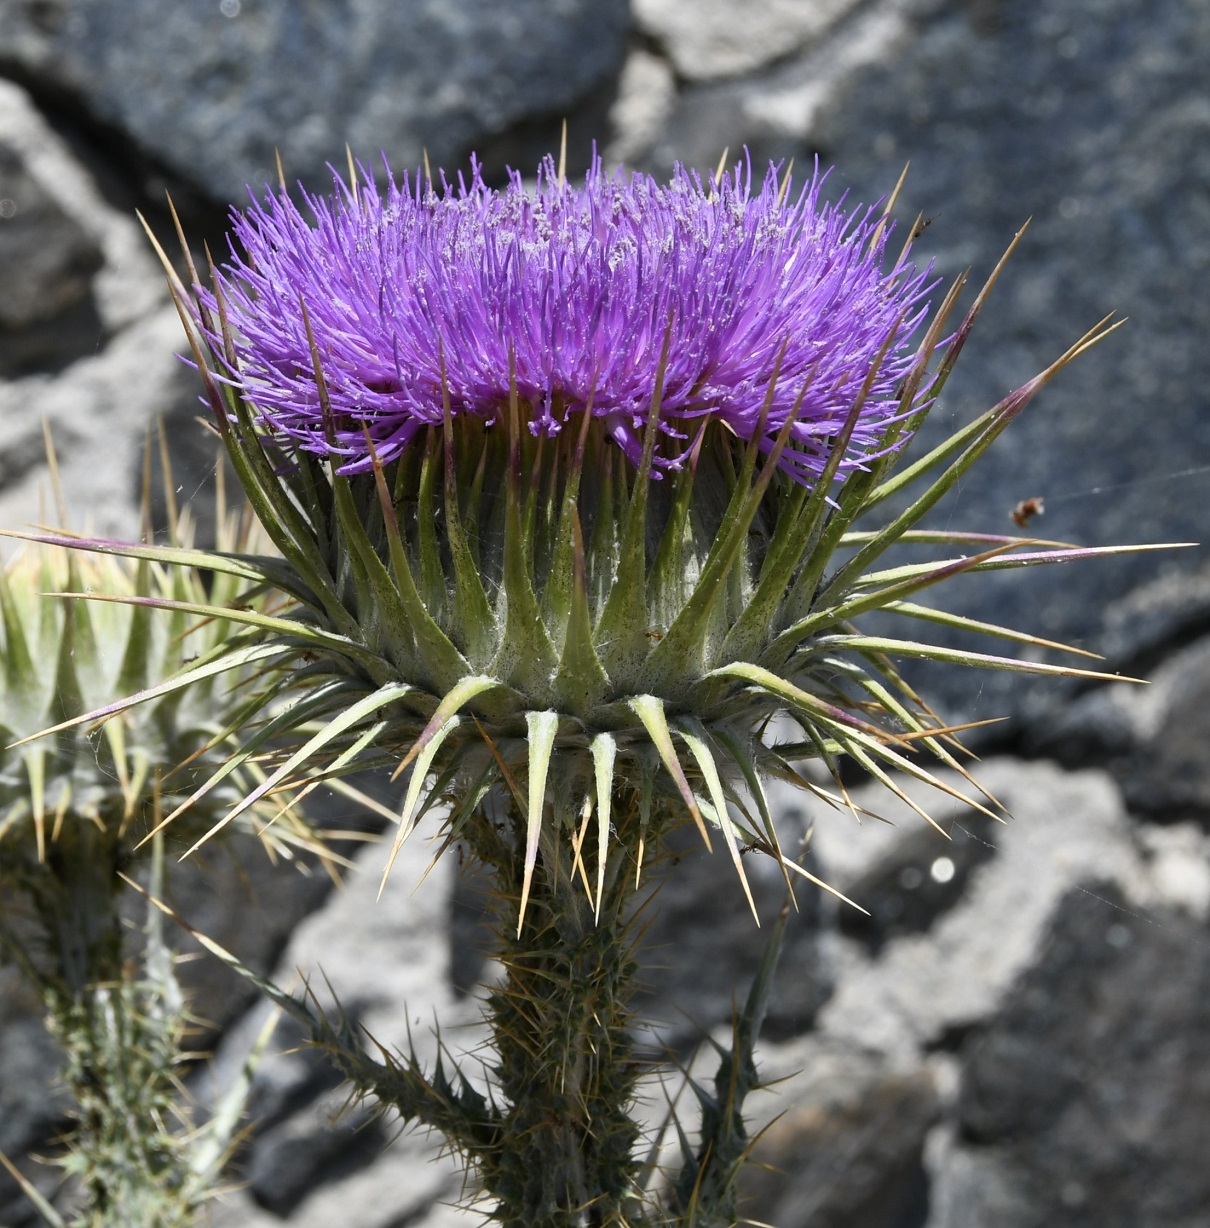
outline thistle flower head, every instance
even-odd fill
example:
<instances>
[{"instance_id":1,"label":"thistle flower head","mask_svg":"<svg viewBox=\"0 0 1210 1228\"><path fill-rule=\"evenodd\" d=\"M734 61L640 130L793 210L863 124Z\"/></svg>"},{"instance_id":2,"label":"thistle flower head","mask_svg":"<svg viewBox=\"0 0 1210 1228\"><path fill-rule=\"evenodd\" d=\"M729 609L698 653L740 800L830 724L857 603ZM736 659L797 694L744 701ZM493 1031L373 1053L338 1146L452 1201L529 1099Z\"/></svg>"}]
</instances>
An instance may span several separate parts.
<instances>
[{"instance_id":1,"label":"thistle flower head","mask_svg":"<svg viewBox=\"0 0 1210 1228\"><path fill-rule=\"evenodd\" d=\"M378 188L369 175L326 198L305 195L303 212L283 191L235 216L235 235L243 249L218 279L239 357L226 373L275 434L315 453L336 455L347 473L371 468L366 430L381 461L387 464L428 427L441 424L446 397L452 414L496 422L515 388L530 432L554 437L575 416L588 409L636 466L657 383L660 387L657 469L681 465L702 422L717 419L742 440L757 438L766 451L788 419L792 421L781 467L802 481L816 480L868 374L877 370L836 475L841 477L875 453L886 424L903 411L896 390L915 358L907 342L924 315L928 274L903 263L885 269L886 230L869 210L850 212L822 201L819 173L798 191L772 167L758 187L746 165L708 185L681 167L666 186L644 175L607 175L597 161L579 187L562 180L548 158L530 191L516 173L501 192L485 186L478 169L439 190L419 175ZM312 351L320 357L329 405L320 405Z\"/></svg>"},{"instance_id":2,"label":"thistle flower head","mask_svg":"<svg viewBox=\"0 0 1210 1228\"><path fill-rule=\"evenodd\" d=\"M901 257L887 269L881 223L822 203L818 175L796 196L771 173L755 193L745 168L708 187L683 170L667 185L590 170L582 189L567 185L547 161L534 189L489 190L475 171L456 186L341 184L332 200L305 197L309 220L282 192L235 219L243 251L204 289L191 265L191 292L165 264L218 427L238 475L282 558L225 557L216 567L284 589L295 605L278 618L222 613L259 628L300 689L297 747L234 810L236 815L300 776L338 774L374 755L410 771L395 847L436 800L448 801L447 831L498 869L522 919L540 863L552 882L580 878L598 911L610 885L635 875L664 830L686 818L721 837L746 888L740 845L772 854L789 872L802 869L782 854L761 781L771 773L844 805L838 761L847 756L894 789L890 768L938 783L912 756L919 747L957 769L949 733L896 670L895 657L932 657L981 667L1080 672L860 629L861 615L882 610L916 627L932 615L913 595L964 572L1080 557L1071 547L1028 553L1029 539L915 527L1059 369L1106 333L1104 321L1041 373L897 476L902 448L933 405L1004 262L949 339L942 339L965 279L957 280L924 330L926 278ZM959 556L880 568L886 550L953 545ZM1010 629L947 616L968 633L1045 644ZM821 758L835 777L835 791L803 779L794 764ZM857 522L914 489L906 510L872 529ZM262 739L232 760L248 763Z\"/></svg>"}]
</instances>

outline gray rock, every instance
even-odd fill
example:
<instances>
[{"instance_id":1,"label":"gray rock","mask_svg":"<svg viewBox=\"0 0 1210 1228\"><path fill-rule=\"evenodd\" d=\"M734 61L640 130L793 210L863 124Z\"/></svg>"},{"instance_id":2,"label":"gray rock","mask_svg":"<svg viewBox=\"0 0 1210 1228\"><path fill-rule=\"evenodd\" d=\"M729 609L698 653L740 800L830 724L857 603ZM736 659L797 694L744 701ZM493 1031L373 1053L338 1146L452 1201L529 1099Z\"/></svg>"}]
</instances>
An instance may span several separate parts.
<instances>
[{"instance_id":1,"label":"gray rock","mask_svg":"<svg viewBox=\"0 0 1210 1228\"><path fill-rule=\"evenodd\" d=\"M929 1L915 4L917 33L892 59L851 76L821 116L815 138L839 169L830 185L868 202L886 193L909 158L912 166L898 214L908 219L920 211L935 221L919 248L946 278L972 264L978 281L1028 216L1035 219L919 444L926 447L1024 382L1110 309L1130 317L1127 327L1059 377L932 516L932 523L993 532L1013 531L1008 512L1024 497L1045 496L1047 513L1033 528L1049 537L1092 544L1201 539L1205 532L1202 472L1210 461L1210 350L1202 343L1210 322L1204 279L1210 260L1210 113L1203 72L1210 55L1210 7L1166 0L1141 8L1131 0L1049 0L1026 6ZM1186 570L1205 553L1164 561L1153 555L1023 573L998 573L951 586L936 599L955 609L1088 646L1099 643L1107 598L1152 578L1165 566ZM1004 712L1021 692L1020 680L988 673L975 678L942 672L933 685L967 717Z\"/></svg>"},{"instance_id":2,"label":"gray rock","mask_svg":"<svg viewBox=\"0 0 1210 1228\"><path fill-rule=\"evenodd\" d=\"M55 1082L61 1062L60 1054L42 1024L40 1006L14 966L0 964L0 1152L17 1162L25 1178L33 1182L47 1197L59 1180L59 1172L24 1155L30 1148L44 1144L67 1110L67 1102ZM9 1172L0 1169L0 1224L17 1225L33 1221L32 1208Z\"/></svg>"},{"instance_id":3,"label":"gray rock","mask_svg":"<svg viewBox=\"0 0 1210 1228\"><path fill-rule=\"evenodd\" d=\"M350 1105L348 1092L338 1087L308 1103L304 1109L292 1115L283 1125L258 1139L247 1173L248 1188L258 1204L283 1219L316 1187L346 1173L366 1168L382 1152L386 1139L369 1105Z\"/></svg>"},{"instance_id":4,"label":"gray rock","mask_svg":"<svg viewBox=\"0 0 1210 1228\"><path fill-rule=\"evenodd\" d=\"M1041 1228L1054 1224L1108 1228L1191 1228L1204 1223L1210 1192L1205 1156L1210 1143L1210 1053L1210 955L1202 926L1176 914L1141 920L1111 886L1094 899L1085 892L1068 894L1056 912L1040 961L1022 980L993 1024L967 1047L959 1106L959 1139L947 1182L940 1187L929 1228Z\"/></svg>"},{"instance_id":5,"label":"gray rock","mask_svg":"<svg viewBox=\"0 0 1210 1228\"><path fill-rule=\"evenodd\" d=\"M642 1029L650 1031L659 1044L683 1052L719 1025L729 1025L735 1009L744 1003L756 969L767 946L769 928L787 899L784 878L771 858L750 855L742 860L761 922L758 926L747 903L730 857L718 846L706 853L696 830L683 829L672 838L673 864L652 869L650 880L654 888L639 912L641 939L637 948L641 989L637 1001ZM833 908L822 903L818 889L796 881L797 909L791 910L779 963L782 973L775 982L763 1034L780 1039L806 1031L833 989L829 942ZM794 848L794 822L801 824L801 811L797 816L782 814L781 833L788 849Z\"/></svg>"},{"instance_id":6,"label":"gray rock","mask_svg":"<svg viewBox=\"0 0 1210 1228\"><path fill-rule=\"evenodd\" d=\"M0 146L16 159L33 199L44 203L30 243L55 245L55 233L73 234L81 252L100 253L101 264L85 283L46 281L40 300L46 310L55 302L70 305L70 294L86 294L69 312L67 328L62 315L49 319L33 350L17 346L31 329L8 335L14 347L9 359L23 374L0 382L0 526L17 529L53 519L42 426L48 424L58 449L65 496L77 530L88 525L100 534L124 536L138 533L136 510L144 436L159 414L191 416L196 412L195 376L175 357L182 336L175 310L168 305L162 275L135 220L109 206L91 175L20 89L0 79ZM56 365L69 361L62 370L30 372L28 368L46 363L46 330L56 338L50 352Z\"/></svg>"},{"instance_id":7,"label":"gray rock","mask_svg":"<svg viewBox=\"0 0 1210 1228\"><path fill-rule=\"evenodd\" d=\"M696 4L681 0L634 0L635 19L639 29L658 42L666 51L681 77L696 82L751 72L799 51L817 39L858 4L858 0L754 0L741 6L725 0L697 0Z\"/></svg>"},{"instance_id":8,"label":"gray rock","mask_svg":"<svg viewBox=\"0 0 1210 1228\"><path fill-rule=\"evenodd\" d=\"M525 0L519 3L361 0L333 6L234 0L163 7L152 0L11 0L0 9L0 48L12 69L76 99L90 117L118 128L158 161L218 199L243 200L245 187L275 180L274 151L279 149L289 175L325 187L327 161L343 163L345 142L369 162L384 150L398 170L417 165L426 146L435 165L461 159L468 149L526 117L560 113L615 74L621 63L627 19L626 0Z\"/></svg>"},{"instance_id":9,"label":"gray rock","mask_svg":"<svg viewBox=\"0 0 1210 1228\"><path fill-rule=\"evenodd\" d=\"M88 528L103 536L138 537L137 505L144 443L157 415L172 410L189 415L195 408L195 376L175 356L181 327L174 309L168 306L121 331L101 353L78 360L60 374L27 376L0 385L0 525L20 530L59 519L51 507L41 423L48 422L59 457L63 486L73 529Z\"/></svg>"},{"instance_id":10,"label":"gray rock","mask_svg":"<svg viewBox=\"0 0 1210 1228\"><path fill-rule=\"evenodd\" d=\"M1187 817L1210 823L1210 768L1205 751L1210 739L1210 641L1203 637L1173 652L1150 673L1147 686L1126 683L1114 684L1082 694L1065 704L1052 705L1027 732L1023 745L1034 753L1051 753L1067 764L1100 763L1118 778L1127 802L1135 813L1168 823Z\"/></svg>"},{"instance_id":11,"label":"gray rock","mask_svg":"<svg viewBox=\"0 0 1210 1228\"><path fill-rule=\"evenodd\" d=\"M92 264L98 251L101 259L89 288L104 331L114 333L142 318L167 301L160 269L135 218L116 210L103 196L92 174L34 105L25 90L0 78L0 144L14 161L46 216L71 232L85 262ZM0 22L12 19L13 5L0 9ZM20 207L8 221L17 222L21 216ZM45 241L53 245L54 235L48 235ZM14 294L6 284L6 299Z\"/></svg>"},{"instance_id":12,"label":"gray rock","mask_svg":"<svg viewBox=\"0 0 1210 1228\"><path fill-rule=\"evenodd\" d=\"M746 151L759 171L769 162L797 158L800 170L809 165L812 147L820 111L862 68L892 59L912 36L903 12L909 0L877 0L859 6L826 37L807 47L783 45L778 54L789 57L739 78L716 81L697 80L691 72L676 98L661 135L644 159L650 170L663 174L678 160L703 172L714 170L725 148L735 160ZM697 5L681 2L677 21L686 25L696 20ZM748 8L732 7L731 23L743 25L747 18ZM808 14L815 6L803 3L801 11Z\"/></svg>"},{"instance_id":13,"label":"gray rock","mask_svg":"<svg viewBox=\"0 0 1210 1228\"><path fill-rule=\"evenodd\" d=\"M0 276L6 288L0 299L0 377L44 365L59 365L95 343L97 316L90 303L91 279L104 260L94 239L62 209L29 173L19 152L0 139ZM93 338L81 337L72 315L82 314L93 322Z\"/></svg>"},{"instance_id":14,"label":"gray rock","mask_svg":"<svg viewBox=\"0 0 1210 1228\"><path fill-rule=\"evenodd\" d=\"M1127 763L1120 765L1127 800L1140 812L1170 820L1193 815L1210 822L1210 763L1207 758L1207 748L1210 743L1210 640L1203 639L1174 654L1155 674L1149 726Z\"/></svg>"},{"instance_id":15,"label":"gray rock","mask_svg":"<svg viewBox=\"0 0 1210 1228\"><path fill-rule=\"evenodd\" d=\"M415 1129L400 1131L389 1113L385 1131L365 1130L365 1116L335 1114L346 1095L334 1086L321 1055L296 1053L297 1035L284 1027L258 1071L252 1110L262 1123L241 1166L253 1185L230 1195L214 1212L215 1228L263 1228L281 1222L276 1212L291 1210L290 1223L301 1228L348 1222L363 1228L386 1228L403 1222L434 1227L447 1211L440 1204L463 1202L458 1166L441 1151L439 1140ZM333 1009L333 996L383 1047L399 1049L413 1042L423 1062L434 1062L438 1048L436 1026L455 1056L472 1053L482 1038L477 1001L455 995L445 932L454 867L452 858L440 860L420 886L432 852L421 829L404 846L379 899L378 891L387 849L377 845L364 850L341 892L333 894L327 907L303 921L277 964L277 983L295 986L302 975L327 1009ZM219 1089L233 1078L267 1013L259 1006L226 1037L216 1053L212 1080ZM478 1077L475 1059L464 1060L469 1077Z\"/></svg>"},{"instance_id":16,"label":"gray rock","mask_svg":"<svg viewBox=\"0 0 1210 1228\"><path fill-rule=\"evenodd\" d=\"M661 135L675 104L676 84L672 69L664 58L636 48L628 55L619 78L617 95L609 114L612 137L604 152L605 163L621 162L633 166L646 154Z\"/></svg>"},{"instance_id":17,"label":"gray rock","mask_svg":"<svg viewBox=\"0 0 1210 1228\"><path fill-rule=\"evenodd\" d=\"M325 900L333 885L325 871L302 856L295 865L271 861L254 837L241 835L215 841L185 862L172 864L165 889L169 902L191 926L230 951L261 975L273 969L296 926ZM209 956L186 934L169 932L168 937L176 949L189 957L177 972L201 1031L191 1039L199 1046L207 1046L258 996L256 990Z\"/></svg>"},{"instance_id":18,"label":"gray rock","mask_svg":"<svg viewBox=\"0 0 1210 1228\"><path fill-rule=\"evenodd\" d=\"M1050 764L994 760L975 765L978 780L1007 807L1012 817L999 825L949 798L908 782L904 791L943 827L995 845L996 853L969 870L961 895L923 932L892 936L872 959L855 944L840 947L834 993L818 1014L817 1028L826 1035L912 1063L928 1047L943 1043L995 1015L1020 975L1032 966L1038 946L1062 898L1075 885L1109 880L1129 885L1138 900L1155 900L1157 891L1138 852L1122 802L1110 777L1100 772L1063 773ZM855 792L856 801L895 825L857 824L845 814L822 813L817 817L814 843L824 878L866 906L874 902L855 887L870 875L859 846L873 836L875 864L894 865L900 860L893 848L914 848L924 821L901 802L872 787ZM915 864L927 875L937 857L950 856L951 845L934 831L931 849ZM951 786L965 786L952 775L944 776Z\"/></svg>"},{"instance_id":19,"label":"gray rock","mask_svg":"<svg viewBox=\"0 0 1210 1228\"><path fill-rule=\"evenodd\" d=\"M1176 644L1210 627L1210 567L1189 568L1185 554L1173 554L1164 572L1153 582L1134 590L1108 605L1105 616L1104 652L1112 661L1130 663L1133 669L1143 662L1150 662Z\"/></svg>"},{"instance_id":20,"label":"gray rock","mask_svg":"<svg viewBox=\"0 0 1210 1228\"><path fill-rule=\"evenodd\" d=\"M775 1099L764 1108L778 1112L761 1133L742 1179L743 1211L754 1222L776 1224L781 1228L892 1228L919 1221L928 1193L922 1159L926 1136L942 1109L937 1087L927 1066L900 1070L876 1055L810 1041L779 1050L773 1064L778 1072L799 1063L794 1074L774 1091Z\"/></svg>"}]
</instances>

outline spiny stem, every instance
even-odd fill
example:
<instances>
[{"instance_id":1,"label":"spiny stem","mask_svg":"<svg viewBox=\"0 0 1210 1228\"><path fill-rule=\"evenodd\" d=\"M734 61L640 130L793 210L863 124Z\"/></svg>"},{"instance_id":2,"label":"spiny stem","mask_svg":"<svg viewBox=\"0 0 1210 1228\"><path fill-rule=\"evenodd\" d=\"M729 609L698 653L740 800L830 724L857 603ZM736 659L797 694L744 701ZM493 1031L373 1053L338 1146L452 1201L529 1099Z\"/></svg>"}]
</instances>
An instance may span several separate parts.
<instances>
[{"instance_id":1,"label":"spiny stem","mask_svg":"<svg viewBox=\"0 0 1210 1228\"><path fill-rule=\"evenodd\" d=\"M619 858L607 874L598 922L590 896L577 876L568 832L544 841L531 888L523 933L517 937L514 916L523 868L521 851L506 841L476 841L495 846L487 860L497 876L499 954L506 971L505 981L488 999L496 1052L495 1080L505 1102L496 1147L479 1159L486 1191L498 1200L496 1219L507 1228L633 1228L644 1223L636 1184L638 1128L631 1115L640 1067L629 1036L630 1007L635 969L627 919L628 881Z\"/></svg>"},{"instance_id":2,"label":"spiny stem","mask_svg":"<svg viewBox=\"0 0 1210 1228\"><path fill-rule=\"evenodd\" d=\"M205 1193L191 1181L184 1155L185 1135L173 1127L178 1104L175 1066L183 1025L180 996L170 959L148 958L145 979L139 979L125 963L116 888L119 883L114 845L92 822L71 822L48 851L48 865L31 883L31 896L45 937L46 955L35 981L47 1013L48 1027L67 1057L64 1077L75 1097L77 1120L63 1168L79 1178L87 1194L87 1207L72 1223L93 1228L123 1228L134 1224L178 1228L190 1224ZM152 938L149 956L164 954Z\"/></svg>"}]
</instances>

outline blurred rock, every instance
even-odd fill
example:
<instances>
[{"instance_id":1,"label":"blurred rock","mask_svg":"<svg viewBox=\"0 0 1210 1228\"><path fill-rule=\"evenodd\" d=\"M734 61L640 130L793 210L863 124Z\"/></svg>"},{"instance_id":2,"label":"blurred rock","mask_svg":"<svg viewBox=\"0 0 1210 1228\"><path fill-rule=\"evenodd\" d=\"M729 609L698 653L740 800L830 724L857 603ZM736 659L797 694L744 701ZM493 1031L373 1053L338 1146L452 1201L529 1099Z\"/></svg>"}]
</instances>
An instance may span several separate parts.
<instances>
[{"instance_id":1,"label":"blurred rock","mask_svg":"<svg viewBox=\"0 0 1210 1228\"><path fill-rule=\"evenodd\" d=\"M1138 831L1138 842L1148 860L1150 889L1156 905L1166 910L1177 910L1202 923L1210 922L1210 836L1196 824L1188 822L1164 826L1147 826Z\"/></svg>"},{"instance_id":2,"label":"blurred rock","mask_svg":"<svg viewBox=\"0 0 1210 1228\"><path fill-rule=\"evenodd\" d=\"M673 837L673 863L652 871L653 892L640 909L638 954L640 991L637 1002L641 1028L663 1046L682 1053L719 1025L728 1025L746 999L755 972L768 944L769 929L786 900L785 879L772 858L748 855L741 860L762 924L756 924L729 856L721 847L708 854L696 830L685 828ZM781 1039L807 1031L833 987L829 942L831 908L822 904L819 889L798 879L794 885L798 908L791 910L779 963L783 975L776 977L763 1035ZM788 849L794 849L794 817L783 813L780 833Z\"/></svg>"},{"instance_id":3,"label":"blurred rock","mask_svg":"<svg viewBox=\"0 0 1210 1228\"><path fill-rule=\"evenodd\" d=\"M0 10L0 68L73 100L89 118L117 128L150 156L219 200L243 200L246 186L275 181L274 151L279 149L288 173L323 189L329 180L325 163L342 162L345 143L370 162L383 150L399 171L418 165L426 147L435 167L460 160L475 145L529 116L559 114L615 74L621 62L628 16L626 0L469 0L460 4L371 0L335 6L265 4L254 0L163 6L151 0L10 0Z\"/></svg>"},{"instance_id":4,"label":"blurred rock","mask_svg":"<svg viewBox=\"0 0 1210 1228\"><path fill-rule=\"evenodd\" d=\"M1151 666L1160 655L1210 629L1210 566L1193 567L1189 556L1176 552L1168 557L1166 569L1155 581L1117 597L1106 605L1104 651L1109 659L1136 669Z\"/></svg>"},{"instance_id":5,"label":"blurred rock","mask_svg":"<svg viewBox=\"0 0 1210 1228\"><path fill-rule=\"evenodd\" d=\"M1158 817L1173 819L1196 815L1210 823L1210 680L1210 639L1204 639L1174 654L1154 675L1150 698L1150 718L1128 764L1122 767L1127 802L1140 811Z\"/></svg>"},{"instance_id":6,"label":"blurred rock","mask_svg":"<svg viewBox=\"0 0 1210 1228\"><path fill-rule=\"evenodd\" d=\"M272 1051L258 1069L251 1111L262 1122L240 1164L251 1186L228 1198L214 1211L214 1228L264 1228L289 1211L292 1226L324 1228L333 1223L355 1223L361 1228L386 1228L403 1223L435 1228L445 1211L440 1204L462 1202L460 1169L441 1149L440 1140L414 1128L401 1131L389 1111L382 1127L367 1128L368 1116L360 1109L339 1110L347 1099L322 1055L297 1050L298 1035L292 1026L279 1025ZM366 849L327 908L302 922L279 960L274 978L285 987L305 978L325 1010L344 1009L374 1040L389 1049L406 1049L412 1042L426 1066L436 1059L439 1044L436 1028L455 1055L473 1052L482 1037L476 1000L458 998L451 983L449 950L445 933L454 866L447 857L418 885L432 854L421 830L404 845L379 900L378 889L387 850L375 844ZM233 1080L268 1012L261 1003L229 1034L216 1053L211 1079L216 1090ZM472 1057L463 1064L470 1078L477 1075Z\"/></svg>"},{"instance_id":7,"label":"blurred rock","mask_svg":"<svg viewBox=\"0 0 1210 1228\"><path fill-rule=\"evenodd\" d=\"M68 1104L54 1082L61 1064L60 1053L42 1025L40 1006L14 966L0 963L0 1152L17 1162L22 1174L48 1196L60 1179L59 1171L30 1159L25 1153L44 1144L64 1115ZM0 1223L15 1226L33 1222L32 1209L17 1183L7 1171L0 1167Z\"/></svg>"},{"instance_id":8,"label":"blurred rock","mask_svg":"<svg viewBox=\"0 0 1210 1228\"><path fill-rule=\"evenodd\" d=\"M10 223L17 223L19 235L27 224L36 227L36 238L27 236L26 259L46 262L42 286L33 305L18 310L16 318L28 322L45 317L55 303L65 307L90 292L105 332L114 333L144 316L168 300L159 267L135 219L118 212L107 203L91 174L37 109L24 89L0 78L0 143L6 162L19 175L17 196L12 196L12 217L0 218L0 235ZM20 284L14 292L6 278L5 313L14 313L13 302L24 303L34 287ZM0 24L9 19L12 5L0 10ZM27 208L18 198L23 192L30 194ZM80 270L86 270L87 287L80 279Z\"/></svg>"},{"instance_id":9,"label":"blurred rock","mask_svg":"<svg viewBox=\"0 0 1210 1228\"><path fill-rule=\"evenodd\" d=\"M93 238L60 208L29 173L19 152L0 139L0 274L6 289L0 300L0 379L41 367L62 365L94 343L100 322L91 303L91 279L104 260Z\"/></svg>"},{"instance_id":10,"label":"blurred rock","mask_svg":"<svg viewBox=\"0 0 1210 1228\"><path fill-rule=\"evenodd\" d=\"M922 823L904 837L874 866L847 884L847 894L864 902L866 914L844 906L836 912L840 933L860 941L875 955L896 937L925 933L946 912L960 902L974 869L996 855L997 845L957 823L949 829L949 840L941 847L935 831Z\"/></svg>"},{"instance_id":11,"label":"blurred rock","mask_svg":"<svg viewBox=\"0 0 1210 1228\"><path fill-rule=\"evenodd\" d=\"M682 77L693 82L752 72L798 51L821 35L858 4L858 0L755 0L740 6L725 0L699 0L691 4L681 0L633 0L637 27L658 42Z\"/></svg>"},{"instance_id":12,"label":"blurred rock","mask_svg":"<svg viewBox=\"0 0 1210 1228\"><path fill-rule=\"evenodd\" d=\"M666 60L641 49L635 49L628 55L619 79L617 96L610 111L610 123L613 135L604 153L606 163L621 162L633 165L645 155L660 136L675 104L676 84L672 70Z\"/></svg>"},{"instance_id":13,"label":"blurred rock","mask_svg":"<svg viewBox=\"0 0 1210 1228\"><path fill-rule=\"evenodd\" d=\"M965 1049L957 1143L928 1228L1046 1228L1057 1223L1074 1228L1192 1228L1203 1223L1210 1200L1210 1176L1205 1161L1210 1139L1210 954L1203 926L1177 915L1140 919L1112 886L1105 886L1093 897L1082 891L1067 895L1055 915L1040 961L1023 979L994 1023Z\"/></svg>"},{"instance_id":14,"label":"blurred rock","mask_svg":"<svg viewBox=\"0 0 1210 1228\"><path fill-rule=\"evenodd\" d=\"M714 170L725 148L732 163L747 155L759 173L769 162L796 159L801 174L810 170L820 110L864 67L893 60L913 33L903 15L907 0L878 0L874 3L844 6L855 11L812 47L785 46L778 54L787 56L751 74L720 81L688 80L680 90L660 138L644 157L644 164L658 174L666 174L674 162L683 162L704 173ZM797 7L804 21L813 21L812 12L830 10L837 6L803 3ZM692 24L698 11L695 4L681 2L678 22ZM745 23L750 9L733 7L732 25Z\"/></svg>"},{"instance_id":15,"label":"blurred rock","mask_svg":"<svg viewBox=\"0 0 1210 1228\"><path fill-rule=\"evenodd\" d=\"M333 886L328 874L311 860L301 856L299 865L271 862L255 837L240 835L211 843L185 861L170 866L166 894L169 902L190 925L236 955L246 965L262 975L274 969L295 927L325 900ZM191 1003L199 1031L191 1040L204 1049L258 996L255 988L236 977L188 936L178 932L167 937L187 959L177 973Z\"/></svg>"},{"instance_id":16,"label":"blurred rock","mask_svg":"<svg viewBox=\"0 0 1210 1228\"><path fill-rule=\"evenodd\" d=\"M335 1086L294 1114L284 1124L258 1140L247 1174L248 1187L258 1205L284 1219L316 1186L364 1168L376 1160L387 1142L386 1135L375 1119L373 1108L364 1104L351 1104L347 1090Z\"/></svg>"},{"instance_id":17,"label":"blurred rock","mask_svg":"<svg viewBox=\"0 0 1210 1228\"><path fill-rule=\"evenodd\" d=\"M904 791L945 829L965 829L967 836L995 845L996 853L972 868L959 895L925 932L892 937L872 960L857 950L841 947L835 992L818 1014L818 1029L855 1045L910 1061L927 1048L945 1045L996 1013L1019 976L1029 969L1059 903L1073 885L1111 880L1136 886L1147 879L1120 796L1109 776L1098 772L1063 773L1051 765L995 760L976 765L979 782L1003 802L1013 817L999 825L951 799L912 782L903 782ZM924 821L903 803L870 787L856 792L854 800L895 823L894 829L858 828L847 814L823 814L817 819L815 841L822 876L849 894L855 880L852 848L874 833L882 865L898 864L887 846L893 835L912 848ZM934 832L932 857L949 856L950 845ZM927 854L917 864L924 874L932 868ZM949 773L943 778L953 787L963 783ZM874 902L857 892L858 904Z\"/></svg>"},{"instance_id":18,"label":"blurred rock","mask_svg":"<svg viewBox=\"0 0 1210 1228\"><path fill-rule=\"evenodd\" d=\"M896 1228L919 1222L928 1195L922 1159L926 1135L942 1110L937 1089L928 1068L896 1069L876 1055L810 1041L779 1050L771 1063L770 1075L799 1065L787 1082L774 1090L775 1101L766 1107L778 1113L760 1135L743 1178L744 1210L757 1222L776 1224L780 1228Z\"/></svg>"},{"instance_id":19,"label":"blurred rock","mask_svg":"<svg viewBox=\"0 0 1210 1228\"><path fill-rule=\"evenodd\" d=\"M168 305L162 277L135 219L119 214L107 204L90 175L20 89L0 79L0 152L20 173L12 219L0 220L0 244L8 244L6 228L25 217L17 246L1 247L8 318L27 322L15 331L0 330L0 366L18 378L0 379L0 525L11 529L58 519L50 507L42 424L49 426L58 451L64 491L77 530L89 525L100 534L134 535L139 527L135 512L144 437L157 415L195 404L194 377L175 356L181 337L176 311Z\"/></svg>"},{"instance_id":20,"label":"blurred rock","mask_svg":"<svg viewBox=\"0 0 1210 1228\"><path fill-rule=\"evenodd\" d=\"M1135 813L1166 823L1191 818L1210 825L1210 761L1207 757L1210 735L1210 639L1202 638L1172 652L1150 675L1147 687L1125 682L1098 687L1063 704L1056 703L1037 717L1023 739L1024 748L1033 753L1050 753L1066 764L1101 763L1118 778L1128 804Z\"/></svg>"}]
</instances>

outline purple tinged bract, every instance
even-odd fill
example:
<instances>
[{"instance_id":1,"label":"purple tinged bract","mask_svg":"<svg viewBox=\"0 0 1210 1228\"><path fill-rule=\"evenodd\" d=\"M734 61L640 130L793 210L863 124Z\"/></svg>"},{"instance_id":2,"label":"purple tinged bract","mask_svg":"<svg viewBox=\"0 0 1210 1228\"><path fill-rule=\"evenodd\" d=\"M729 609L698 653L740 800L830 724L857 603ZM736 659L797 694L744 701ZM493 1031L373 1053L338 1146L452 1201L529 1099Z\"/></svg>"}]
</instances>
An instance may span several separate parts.
<instances>
[{"instance_id":1,"label":"purple tinged bract","mask_svg":"<svg viewBox=\"0 0 1210 1228\"><path fill-rule=\"evenodd\" d=\"M767 449L789 415L795 418L781 465L800 482L817 476L879 353L886 349L837 477L878 452L886 425L903 412L896 389L916 359L910 339L927 311L928 273L902 261L886 271L885 233L872 209L850 212L821 200L820 173L795 193L772 166L759 189L743 164L712 186L680 167L666 186L645 175L606 174L598 161L579 186L561 181L548 158L530 190L515 173L502 191L484 185L478 166L439 191L418 176L378 187L369 175L352 187L338 178L332 198L302 194L307 217L283 191L235 215L234 233L242 249L218 276L239 360L225 375L257 409L271 433L311 452L334 455L346 473L370 467L366 428L385 463L443 416L442 368L453 414L496 420L509 398L511 369L533 433L553 435L588 404L617 445L637 464L668 335L656 465L674 468L687 452L702 420L716 417L743 440L759 432ZM324 423L302 303L310 321L333 416Z\"/></svg>"}]
</instances>

